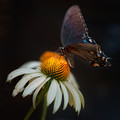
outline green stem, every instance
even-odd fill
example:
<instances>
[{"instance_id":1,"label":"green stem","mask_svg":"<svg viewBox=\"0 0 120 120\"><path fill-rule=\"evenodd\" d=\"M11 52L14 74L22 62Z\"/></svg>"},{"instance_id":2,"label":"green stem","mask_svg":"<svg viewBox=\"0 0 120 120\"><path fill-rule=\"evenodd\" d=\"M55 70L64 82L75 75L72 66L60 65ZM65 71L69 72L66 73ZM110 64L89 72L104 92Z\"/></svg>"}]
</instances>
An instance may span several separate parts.
<instances>
[{"instance_id":1,"label":"green stem","mask_svg":"<svg viewBox=\"0 0 120 120\"><path fill-rule=\"evenodd\" d=\"M50 82L48 82L48 84L46 84L46 86L42 90L38 96L36 101L36 108L39 104L45 95L46 93L47 92L50 84ZM30 117L30 118L35 109L33 106L29 110L25 117L24 120L29 120ZM43 120L45 120L44 118ZM43 109L44 110L44 108ZM47 108L46 109L47 110ZM44 112L45 112L45 111ZM45 114L45 113L44 113Z\"/></svg>"},{"instance_id":2,"label":"green stem","mask_svg":"<svg viewBox=\"0 0 120 120\"><path fill-rule=\"evenodd\" d=\"M41 120L45 120L46 119L47 109L47 100L45 95L44 100L42 112Z\"/></svg>"},{"instance_id":3,"label":"green stem","mask_svg":"<svg viewBox=\"0 0 120 120\"><path fill-rule=\"evenodd\" d=\"M34 110L33 105L29 110L24 119L25 120L29 120L29 119L32 114Z\"/></svg>"}]
</instances>

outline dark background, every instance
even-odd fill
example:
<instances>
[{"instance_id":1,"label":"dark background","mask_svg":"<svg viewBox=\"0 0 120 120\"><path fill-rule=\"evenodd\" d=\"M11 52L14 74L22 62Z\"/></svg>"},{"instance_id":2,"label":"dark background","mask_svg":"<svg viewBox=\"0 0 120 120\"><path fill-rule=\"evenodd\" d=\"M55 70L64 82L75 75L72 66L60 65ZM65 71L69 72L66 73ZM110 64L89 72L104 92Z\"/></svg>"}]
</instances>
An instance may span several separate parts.
<instances>
[{"instance_id":1,"label":"dark background","mask_svg":"<svg viewBox=\"0 0 120 120\"><path fill-rule=\"evenodd\" d=\"M51 0L47 1L39 0L0 0L0 114L1 120L23 120L23 119L29 108L32 104L32 96L29 96L23 99L20 94L14 98L12 96L12 92L16 83L19 79L13 80L12 84L6 83L6 77L12 70L16 69L21 65L26 62L32 60L38 60L40 55L46 50L50 50L54 51L58 49L59 46L61 46L60 39L60 33L61 27L66 10L72 5L77 4L80 6L83 15L85 19L87 25L89 29L89 35L96 40L97 43L101 45L106 55L110 56L113 60L110 60L112 67L106 68L98 68L92 67L77 57L75 57L75 67L72 71L76 77L80 85L80 89L83 94L85 98L85 109L81 111L80 116L77 116L73 108L69 107L64 111L62 111L62 107L55 115L52 115L52 104L48 109L47 120L120 120L120 86L119 82L120 70L119 58L120 46L120 19L119 2L116 0L109 1L101 0L57 0L55 1ZM40 120L42 105L41 104L37 110L34 113L31 118L31 120Z\"/></svg>"}]
</instances>

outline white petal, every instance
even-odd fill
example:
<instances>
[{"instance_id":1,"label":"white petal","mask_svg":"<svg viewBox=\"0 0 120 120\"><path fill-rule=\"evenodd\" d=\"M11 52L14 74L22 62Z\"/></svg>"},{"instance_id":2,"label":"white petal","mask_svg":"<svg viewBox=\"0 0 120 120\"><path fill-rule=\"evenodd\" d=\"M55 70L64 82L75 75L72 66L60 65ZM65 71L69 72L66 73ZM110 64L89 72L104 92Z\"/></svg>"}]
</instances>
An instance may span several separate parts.
<instances>
[{"instance_id":1,"label":"white petal","mask_svg":"<svg viewBox=\"0 0 120 120\"><path fill-rule=\"evenodd\" d=\"M76 80L73 74L71 72L70 74L70 78L69 76L68 81L70 81L75 87L79 88L79 85Z\"/></svg>"},{"instance_id":2,"label":"white petal","mask_svg":"<svg viewBox=\"0 0 120 120\"><path fill-rule=\"evenodd\" d=\"M39 66L40 66L41 62L37 61L30 61L26 63L21 66L20 68L35 68Z\"/></svg>"},{"instance_id":3,"label":"white petal","mask_svg":"<svg viewBox=\"0 0 120 120\"><path fill-rule=\"evenodd\" d=\"M56 85L57 85L57 93L55 99L54 107L53 110L53 114L58 110L61 104L62 100L62 95L60 87L58 83L58 81Z\"/></svg>"},{"instance_id":4,"label":"white petal","mask_svg":"<svg viewBox=\"0 0 120 120\"><path fill-rule=\"evenodd\" d=\"M24 75L21 80L17 83L13 92L13 96L15 96L20 92L22 92L26 83L30 80L37 77L43 76L43 74L39 73L32 73L34 74Z\"/></svg>"},{"instance_id":5,"label":"white petal","mask_svg":"<svg viewBox=\"0 0 120 120\"><path fill-rule=\"evenodd\" d=\"M69 98L68 97L68 93L66 88L62 82L60 82L61 88L63 93L64 99L64 103L63 110L65 110L68 104Z\"/></svg>"},{"instance_id":6,"label":"white petal","mask_svg":"<svg viewBox=\"0 0 120 120\"><path fill-rule=\"evenodd\" d=\"M28 95L32 94L33 91L45 80L45 76L42 76L38 78L31 82L25 89L22 96L24 97Z\"/></svg>"},{"instance_id":7,"label":"white petal","mask_svg":"<svg viewBox=\"0 0 120 120\"><path fill-rule=\"evenodd\" d=\"M74 108L75 106L75 111L78 111L78 114L81 108L81 105L80 98L78 93L74 87L75 86L71 85L72 84L67 81L64 82L64 83L70 91L73 97L75 105Z\"/></svg>"},{"instance_id":8,"label":"white petal","mask_svg":"<svg viewBox=\"0 0 120 120\"><path fill-rule=\"evenodd\" d=\"M48 106L52 103L55 98L57 91L57 81L55 80L53 80L49 88L47 96L47 106Z\"/></svg>"},{"instance_id":9,"label":"white petal","mask_svg":"<svg viewBox=\"0 0 120 120\"><path fill-rule=\"evenodd\" d=\"M73 96L69 89L67 88L69 99L69 105L71 106L75 106L75 105L74 101Z\"/></svg>"},{"instance_id":10,"label":"white petal","mask_svg":"<svg viewBox=\"0 0 120 120\"><path fill-rule=\"evenodd\" d=\"M13 79L18 76L25 74L28 74L38 72L38 70L26 68L19 68L21 69L17 69L13 71L8 75L7 80L8 81L12 80Z\"/></svg>"},{"instance_id":11,"label":"white petal","mask_svg":"<svg viewBox=\"0 0 120 120\"><path fill-rule=\"evenodd\" d=\"M50 80L50 78L46 78L38 87L35 91L33 95L33 107L35 108L36 107L35 104L37 96L39 92L44 85L44 84Z\"/></svg>"},{"instance_id":12,"label":"white petal","mask_svg":"<svg viewBox=\"0 0 120 120\"><path fill-rule=\"evenodd\" d=\"M15 88L12 93L12 96L15 97L19 92L19 90L18 92Z\"/></svg>"},{"instance_id":13,"label":"white petal","mask_svg":"<svg viewBox=\"0 0 120 120\"><path fill-rule=\"evenodd\" d=\"M79 115L79 113L81 108L81 104L80 97L77 91L74 87L74 85L73 87L70 83L69 85L71 88L71 89L75 95L76 97L76 104L77 108L76 106L76 112L77 110Z\"/></svg>"},{"instance_id":14,"label":"white petal","mask_svg":"<svg viewBox=\"0 0 120 120\"><path fill-rule=\"evenodd\" d=\"M70 95L71 99L70 97L69 100L71 100L72 97L74 99L71 101L71 104L73 104L75 109L76 109L76 99L75 95L67 83L67 81L64 81L64 83L68 89L69 96L71 93L71 97Z\"/></svg>"},{"instance_id":15,"label":"white petal","mask_svg":"<svg viewBox=\"0 0 120 120\"><path fill-rule=\"evenodd\" d=\"M81 100L78 92L79 90L70 84L69 85L72 89L74 93L76 96L77 109L76 112L77 110L79 115L81 108Z\"/></svg>"},{"instance_id":16,"label":"white petal","mask_svg":"<svg viewBox=\"0 0 120 120\"><path fill-rule=\"evenodd\" d=\"M78 91L80 98L83 109L85 105L85 103L84 96L82 94L79 90Z\"/></svg>"}]
</instances>

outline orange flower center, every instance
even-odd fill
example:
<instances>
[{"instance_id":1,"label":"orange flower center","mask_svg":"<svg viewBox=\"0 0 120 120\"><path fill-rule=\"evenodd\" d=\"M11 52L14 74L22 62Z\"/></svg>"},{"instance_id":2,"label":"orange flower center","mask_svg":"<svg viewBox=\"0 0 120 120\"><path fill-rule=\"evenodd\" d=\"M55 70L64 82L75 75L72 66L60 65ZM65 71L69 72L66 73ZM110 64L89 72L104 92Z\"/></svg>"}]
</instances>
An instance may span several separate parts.
<instances>
[{"instance_id":1,"label":"orange flower center","mask_svg":"<svg viewBox=\"0 0 120 120\"><path fill-rule=\"evenodd\" d=\"M47 59L54 56L58 55L60 54L55 52L49 51L45 51L47 52L44 52L41 56L39 60L42 62Z\"/></svg>"},{"instance_id":2,"label":"orange flower center","mask_svg":"<svg viewBox=\"0 0 120 120\"><path fill-rule=\"evenodd\" d=\"M49 57L43 60L42 64L41 65L41 71L46 75L49 77L53 78L51 79L63 80L67 80L67 76L68 77L70 73L70 69L68 64L64 58L65 57L58 55L60 54L55 53L55 55L51 57Z\"/></svg>"}]
</instances>

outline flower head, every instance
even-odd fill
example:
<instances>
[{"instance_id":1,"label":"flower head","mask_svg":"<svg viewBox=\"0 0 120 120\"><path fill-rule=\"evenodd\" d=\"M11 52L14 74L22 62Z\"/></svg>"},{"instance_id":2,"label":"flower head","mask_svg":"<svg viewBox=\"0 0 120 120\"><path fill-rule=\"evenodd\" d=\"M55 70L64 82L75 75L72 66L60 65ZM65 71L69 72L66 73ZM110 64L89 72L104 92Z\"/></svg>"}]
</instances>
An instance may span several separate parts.
<instances>
[{"instance_id":1,"label":"flower head","mask_svg":"<svg viewBox=\"0 0 120 120\"><path fill-rule=\"evenodd\" d=\"M43 61L41 65L41 71L48 76L54 79L59 80L67 80L68 77L70 73L70 69L66 61L63 56L55 56L51 57Z\"/></svg>"},{"instance_id":2,"label":"flower head","mask_svg":"<svg viewBox=\"0 0 120 120\"><path fill-rule=\"evenodd\" d=\"M78 112L79 114L81 107L81 103L84 109L84 98L81 92L79 91L77 82L76 81L72 73L70 73L70 69L69 66L64 58L65 57L63 57L56 53L53 53L51 52L53 55L46 54L46 53L41 56L42 62L37 61L31 62L25 64L21 67L15 70L8 75L7 81L11 81L13 79L18 76L23 75L23 76L20 81L16 84L15 88L13 91L13 96L15 96L19 93L23 91L22 97L26 97L27 95L31 95L33 92L33 104L34 108L35 106L36 99L38 95L47 83L50 82L50 85L48 90L46 94L47 98L47 106L49 106L54 100L54 104L53 113L54 113L58 110L61 104L62 100L62 94L64 99L64 104L63 109L65 109L69 102L69 105L74 107L76 112Z\"/></svg>"}]
</instances>

